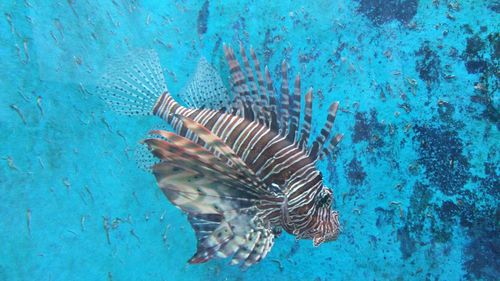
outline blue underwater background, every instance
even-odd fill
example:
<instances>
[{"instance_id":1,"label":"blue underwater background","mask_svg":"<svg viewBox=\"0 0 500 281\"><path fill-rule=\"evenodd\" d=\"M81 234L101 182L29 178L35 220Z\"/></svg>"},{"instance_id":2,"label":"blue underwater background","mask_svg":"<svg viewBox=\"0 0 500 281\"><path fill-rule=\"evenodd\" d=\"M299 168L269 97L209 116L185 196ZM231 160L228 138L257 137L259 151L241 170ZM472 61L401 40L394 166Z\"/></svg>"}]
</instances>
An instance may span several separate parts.
<instances>
[{"instance_id":1,"label":"blue underwater background","mask_svg":"<svg viewBox=\"0 0 500 281\"><path fill-rule=\"evenodd\" d=\"M245 1L142 1L108 0L5 1L0 2L0 199L0 280L447 280L500 280L499 188L499 106L500 2L495 0L461 0ZM217 259L197 266L185 263L195 251L195 237L185 216L164 198L151 175L137 168L133 154L138 142L159 121L152 117L133 118L110 113L93 89L107 61L137 48L155 49L159 54L169 89L175 96L189 80L201 55L207 57L226 81L229 73L223 57L222 43L237 47L239 42L254 47L263 64L268 64L276 80L282 58L288 61L292 75L300 71L304 87L315 86L314 131L321 129L329 103L339 100L341 106L333 129L346 134L336 155L319 163L327 185L332 186L343 229L339 240L313 248L311 241L295 241L293 236L282 234L266 259L246 271L228 265L228 260Z\"/></svg>"}]
</instances>

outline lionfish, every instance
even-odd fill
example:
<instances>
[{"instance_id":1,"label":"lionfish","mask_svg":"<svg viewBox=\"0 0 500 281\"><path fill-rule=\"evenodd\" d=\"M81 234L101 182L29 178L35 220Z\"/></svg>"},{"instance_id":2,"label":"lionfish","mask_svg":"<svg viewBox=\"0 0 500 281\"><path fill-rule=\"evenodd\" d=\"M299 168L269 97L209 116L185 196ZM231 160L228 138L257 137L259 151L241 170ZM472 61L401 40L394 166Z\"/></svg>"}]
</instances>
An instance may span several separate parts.
<instances>
[{"instance_id":1,"label":"lionfish","mask_svg":"<svg viewBox=\"0 0 500 281\"><path fill-rule=\"evenodd\" d=\"M287 64L283 61L281 66L282 80L279 93L275 89L267 66L262 70L254 50L250 47L253 69L242 45L240 49L243 66L237 60L233 49L224 45L224 53L230 69L231 91L227 91L220 77L215 70L205 59L201 59L190 84L178 96L183 98L184 106L177 102L167 89L157 54L151 50L140 50L120 61L113 62L103 76L99 88L105 101L116 111L129 115L155 115L165 120L175 133L167 130L154 130L150 132L153 136L142 141L157 161L152 163L150 169L156 178L158 185L170 202L186 213L197 238L197 251L188 263L203 263L215 257L225 258L232 255L231 264L240 264L244 269L262 260L268 253L283 229L298 239L311 239L315 247L324 242L336 240L340 231L338 212L332 209L332 190L323 184L322 175L315 166L318 160L330 154L342 138L342 134L330 135L338 107L338 102L332 104L329 109L325 124L316 138L311 137L313 90L309 88L302 102L300 74L295 77L293 93L289 89Z\"/></svg>"}]
</instances>

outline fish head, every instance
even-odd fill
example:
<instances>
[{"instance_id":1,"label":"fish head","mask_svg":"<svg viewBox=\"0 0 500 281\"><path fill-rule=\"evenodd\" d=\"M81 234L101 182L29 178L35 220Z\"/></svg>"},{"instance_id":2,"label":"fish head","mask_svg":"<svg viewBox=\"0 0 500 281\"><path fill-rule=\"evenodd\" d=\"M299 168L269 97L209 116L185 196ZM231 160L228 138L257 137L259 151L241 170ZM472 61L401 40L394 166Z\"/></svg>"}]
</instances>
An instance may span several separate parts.
<instances>
[{"instance_id":1,"label":"fish head","mask_svg":"<svg viewBox=\"0 0 500 281\"><path fill-rule=\"evenodd\" d=\"M339 216L337 211L333 210L332 209L333 194L330 188L324 187L321 191L317 196L316 201L316 211L313 219L317 221L313 224L315 228L310 230L310 236L313 241L313 245L316 247L323 243L337 240L340 230Z\"/></svg>"},{"instance_id":2,"label":"fish head","mask_svg":"<svg viewBox=\"0 0 500 281\"><path fill-rule=\"evenodd\" d=\"M340 232L340 225L338 219L338 212L333 210L329 210L329 218L321 220L322 227L316 231L313 235L312 239L313 243L313 246L317 247L323 243L337 240L338 236Z\"/></svg>"}]
</instances>

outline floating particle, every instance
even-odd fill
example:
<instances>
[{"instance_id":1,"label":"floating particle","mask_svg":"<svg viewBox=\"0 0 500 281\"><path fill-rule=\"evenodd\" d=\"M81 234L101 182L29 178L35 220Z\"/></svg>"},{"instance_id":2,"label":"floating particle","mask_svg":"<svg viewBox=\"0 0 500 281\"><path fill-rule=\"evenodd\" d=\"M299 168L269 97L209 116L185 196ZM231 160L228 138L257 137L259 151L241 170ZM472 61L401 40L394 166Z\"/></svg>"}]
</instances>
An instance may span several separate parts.
<instances>
[{"instance_id":1,"label":"floating particle","mask_svg":"<svg viewBox=\"0 0 500 281\"><path fill-rule=\"evenodd\" d=\"M31 210L29 209L27 209L27 227L29 236L31 237Z\"/></svg>"},{"instance_id":2,"label":"floating particle","mask_svg":"<svg viewBox=\"0 0 500 281\"><path fill-rule=\"evenodd\" d=\"M81 216L81 218L80 223L82 232L85 231L85 226L86 216L84 215L85 216Z\"/></svg>"},{"instance_id":3,"label":"floating particle","mask_svg":"<svg viewBox=\"0 0 500 281\"><path fill-rule=\"evenodd\" d=\"M280 272L283 272L284 268L283 264L282 263L279 259L272 259L271 261L276 263L278 265Z\"/></svg>"},{"instance_id":4,"label":"floating particle","mask_svg":"<svg viewBox=\"0 0 500 281\"><path fill-rule=\"evenodd\" d=\"M139 237L132 228L130 231L131 235L135 237L138 241L140 243L141 242Z\"/></svg>"},{"instance_id":5,"label":"floating particle","mask_svg":"<svg viewBox=\"0 0 500 281\"><path fill-rule=\"evenodd\" d=\"M28 48L28 43L27 39L24 39L23 42L23 44L25 55L26 60L25 63L29 63L30 59Z\"/></svg>"},{"instance_id":6,"label":"floating particle","mask_svg":"<svg viewBox=\"0 0 500 281\"><path fill-rule=\"evenodd\" d=\"M14 34L15 32L14 26L12 21L12 17L11 14L7 13L4 13L4 14L9 25L11 30L11 33Z\"/></svg>"},{"instance_id":7,"label":"floating particle","mask_svg":"<svg viewBox=\"0 0 500 281\"><path fill-rule=\"evenodd\" d=\"M44 116L44 112L42 106L42 98L43 97L39 96L37 98L37 107L38 107L40 111L42 116Z\"/></svg>"},{"instance_id":8,"label":"floating particle","mask_svg":"<svg viewBox=\"0 0 500 281\"><path fill-rule=\"evenodd\" d=\"M110 236L109 231L110 230L109 219L107 217L103 217L103 227L105 231L107 242L109 244L111 244L110 240Z\"/></svg>"},{"instance_id":9,"label":"floating particle","mask_svg":"<svg viewBox=\"0 0 500 281\"><path fill-rule=\"evenodd\" d=\"M45 166L41 158L42 157L38 157L39 162L42 168L45 169Z\"/></svg>"},{"instance_id":10,"label":"floating particle","mask_svg":"<svg viewBox=\"0 0 500 281\"><path fill-rule=\"evenodd\" d=\"M14 161L12 157L10 156L8 156L4 158L7 162L7 166L8 165L10 169L18 171L19 170L14 163Z\"/></svg>"},{"instance_id":11,"label":"floating particle","mask_svg":"<svg viewBox=\"0 0 500 281\"><path fill-rule=\"evenodd\" d=\"M70 189L71 188L71 184L68 178L64 178L63 180L63 184L65 185L67 189Z\"/></svg>"},{"instance_id":12,"label":"floating particle","mask_svg":"<svg viewBox=\"0 0 500 281\"><path fill-rule=\"evenodd\" d=\"M17 113L20 117L21 118L23 123L26 124L27 124L25 117L19 108L14 104L10 105L10 106L13 110L17 112Z\"/></svg>"},{"instance_id":13,"label":"floating particle","mask_svg":"<svg viewBox=\"0 0 500 281\"><path fill-rule=\"evenodd\" d=\"M113 132L110 125L104 117L102 117L101 120L105 125L109 131L109 132L113 133Z\"/></svg>"}]
</instances>

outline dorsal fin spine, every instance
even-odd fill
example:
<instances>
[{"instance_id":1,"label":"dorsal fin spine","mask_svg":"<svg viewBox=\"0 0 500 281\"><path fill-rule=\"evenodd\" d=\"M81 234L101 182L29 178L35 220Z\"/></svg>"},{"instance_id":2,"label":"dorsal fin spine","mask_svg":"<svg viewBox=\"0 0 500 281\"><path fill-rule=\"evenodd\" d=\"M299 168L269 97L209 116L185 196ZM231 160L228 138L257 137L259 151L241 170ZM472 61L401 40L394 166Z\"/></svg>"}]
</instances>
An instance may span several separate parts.
<instances>
[{"instance_id":1,"label":"dorsal fin spine","mask_svg":"<svg viewBox=\"0 0 500 281\"><path fill-rule=\"evenodd\" d=\"M295 78L293 94L290 91L288 77L288 66L285 60L281 63L281 73L282 79L279 93L275 90L268 67L263 68L265 73L261 73L260 64L252 47L249 52L253 60L253 69L243 46L240 41L240 49L243 65L240 65L235 56L233 49L224 45L224 52L228 61L236 95L232 110L241 113L243 118L265 125L307 153L309 157L315 161L327 154L340 140L333 139L328 146L324 143L329 140L339 103L331 103L325 124L309 148L308 144L311 137L312 111L312 88L306 93L304 105L304 113L302 113L301 81L299 73ZM239 105L235 105L239 99Z\"/></svg>"},{"instance_id":2,"label":"dorsal fin spine","mask_svg":"<svg viewBox=\"0 0 500 281\"><path fill-rule=\"evenodd\" d=\"M310 155L312 159L316 159L324 144L327 139L328 139L332 129L338 107L339 102L337 102L330 104L329 111L326 122L324 126L321 130L320 134L316 139L313 144Z\"/></svg>"},{"instance_id":3,"label":"dorsal fin spine","mask_svg":"<svg viewBox=\"0 0 500 281\"><path fill-rule=\"evenodd\" d=\"M253 72L249 63L249 61L244 48L243 47L242 43L240 41L240 53L245 67L246 75L250 89L250 93L252 98L258 105L262 105L261 101L258 95L257 86L254 79Z\"/></svg>"},{"instance_id":4,"label":"dorsal fin spine","mask_svg":"<svg viewBox=\"0 0 500 281\"><path fill-rule=\"evenodd\" d=\"M297 138L296 134L298 129L300 116L301 98L301 90L300 77L299 73L296 77L294 85L294 95L292 101L291 114L291 118L290 130L287 137L291 142L296 142Z\"/></svg>"},{"instance_id":5,"label":"dorsal fin spine","mask_svg":"<svg viewBox=\"0 0 500 281\"><path fill-rule=\"evenodd\" d=\"M307 92L305 98L305 105L304 120L302 126L300 141L300 146L306 148L307 150L310 133L312 118L312 90L313 92L312 86Z\"/></svg>"},{"instance_id":6,"label":"dorsal fin spine","mask_svg":"<svg viewBox=\"0 0 500 281\"><path fill-rule=\"evenodd\" d=\"M250 46L250 54L252 58L258 82L260 95L259 98L262 105L264 109L264 115L265 125L271 129L272 119L271 109L269 104L269 100L267 96L267 91L264 82L264 77L261 71L260 67L260 63L255 53L254 49Z\"/></svg>"},{"instance_id":7,"label":"dorsal fin spine","mask_svg":"<svg viewBox=\"0 0 500 281\"><path fill-rule=\"evenodd\" d=\"M246 76L248 82L249 90L249 97L251 101L251 107L254 116L254 120L257 120L261 124L265 124L265 120L262 108L262 104L259 97L255 80L251 66L250 66L248 58L240 40L240 52L243 62L245 68Z\"/></svg>"},{"instance_id":8,"label":"dorsal fin spine","mask_svg":"<svg viewBox=\"0 0 500 281\"><path fill-rule=\"evenodd\" d=\"M275 131L279 130L278 117L278 113L276 97L276 92L275 92L273 84L268 67L266 65L265 70L267 88L269 95L270 105L271 109L272 121L271 129Z\"/></svg>"},{"instance_id":9,"label":"dorsal fin spine","mask_svg":"<svg viewBox=\"0 0 500 281\"><path fill-rule=\"evenodd\" d=\"M269 105L266 88L264 82L264 78L261 71L260 67L260 63L256 56L255 52L254 52L253 48L250 48L250 53L253 60L254 66L256 73L259 86L260 90L260 99L262 103L265 107Z\"/></svg>"},{"instance_id":10,"label":"dorsal fin spine","mask_svg":"<svg viewBox=\"0 0 500 281\"><path fill-rule=\"evenodd\" d=\"M254 120L255 115L252 107L252 103L250 99L250 92L248 87L246 83L246 79L241 69L241 67L235 57L233 49L228 47L224 44L224 51L226 58L229 63L230 71L236 92L239 96L242 102L244 110L243 109L244 114L244 118L251 120Z\"/></svg>"},{"instance_id":11,"label":"dorsal fin spine","mask_svg":"<svg viewBox=\"0 0 500 281\"><path fill-rule=\"evenodd\" d=\"M288 74L287 76L288 69L287 65L285 61L283 61L281 66L282 76L281 88L280 107L280 134L285 137L288 132L289 128L289 106L290 100L288 80Z\"/></svg>"},{"instance_id":12,"label":"dorsal fin spine","mask_svg":"<svg viewBox=\"0 0 500 281\"><path fill-rule=\"evenodd\" d=\"M319 159L323 159L325 156L330 155L343 138L343 134L337 134L336 136L332 138L330 142L328 147L324 147L319 157Z\"/></svg>"}]
</instances>

